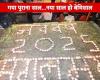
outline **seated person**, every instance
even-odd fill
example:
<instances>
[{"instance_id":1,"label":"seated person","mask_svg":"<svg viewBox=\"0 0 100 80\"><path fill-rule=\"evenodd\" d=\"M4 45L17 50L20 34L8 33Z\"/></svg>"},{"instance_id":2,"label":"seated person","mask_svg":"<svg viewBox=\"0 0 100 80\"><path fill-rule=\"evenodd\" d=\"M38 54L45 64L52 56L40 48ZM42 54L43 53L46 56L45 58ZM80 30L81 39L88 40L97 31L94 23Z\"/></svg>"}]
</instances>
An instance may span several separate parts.
<instances>
[{"instance_id":1,"label":"seated person","mask_svg":"<svg viewBox=\"0 0 100 80\"><path fill-rule=\"evenodd\" d=\"M39 19L43 21L51 21L52 19L52 13L48 12L44 12L40 15Z\"/></svg>"},{"instance_id":2,"label":"seated person","mask_svg":"<svg viewBox=\"0 0 100 80\"><path fill-rule=\"evenodd\" d=\"M57 19L55 19L59 22L63 22L64 20L64 14L62 13L58 13L57 15Z\"/></svg>"},{"instance_id":3,"label":"seated person","mask_svg":"<svg viewBox=\"0 0 100 80\"><path fill-rule=\"evenodd\" d=\"M67 21L74 21L75 20L74 16L70 13L69 12L67 17L66 15L64 20Z\"/></svg>"},{"instance_id":4,"label":"seated person","mask_svg":"<svg viewBox=\"0 0 100 80\"><path fill-rule=\"evenodd\" d=\"M82 21L86 21L87 17L86 14L84 14L80 16L79 20Z\"/></svg>"}]
</instances>

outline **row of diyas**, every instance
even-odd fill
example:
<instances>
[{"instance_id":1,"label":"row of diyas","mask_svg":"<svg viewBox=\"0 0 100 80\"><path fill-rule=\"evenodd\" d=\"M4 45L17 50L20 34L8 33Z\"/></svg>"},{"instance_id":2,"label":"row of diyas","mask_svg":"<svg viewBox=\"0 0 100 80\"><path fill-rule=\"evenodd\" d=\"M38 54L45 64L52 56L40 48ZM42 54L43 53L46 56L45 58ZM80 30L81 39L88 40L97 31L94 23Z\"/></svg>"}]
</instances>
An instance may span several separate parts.
<instances>
[{"instance_id":1,"label":"row of diyas","mask_svg":"<svg viewBox=\"0 0 100 80\"><path fill-rule=\"evenodd\" d=\"M58 24L60 23L56 24L42 24L44 25L40 24L42 25L38 24L30 25L24 25L30 27L28 29L24 29L18 30L16 34L18 35L22 35L26 32L28 32L28 35L31 35L32 31L32 28L37 26L41 27L39 29L39 31L44 33L46 36L48 29L47 31L48 25L50 25L54 27L50 30L61 33L62 34L63 33L61 29L62 25L65 29L70 30L71 30L76 34L77 34L77 30L75 28L76 23L71 23L66 25L65 23L63 24ZM47 52L53 49L54 46L55 48L55 42L49 37L45 38L44 36L43 38L41 38L37 40L36 41L34 45L37 50L38 48L38 50L43 52ZM64 50L76 50L76 48L75 47L69 48L67 47L73 45L73 41L72 37L60 36L62 37L58 37L62 40L70 41L68 42L70 43L65 43L65 45L61 48ZM85 40L85 37L88 37L88 35L80 35L80 39L81 38L83 42L87 44L87 43L94 44L92 45L96 48L94 49L90 49L90 52L100 52L100 50L98 46L96 45L94 41L89 41ZM19 46L14 48L13 47L11 51L14 53L25 53L25 49L24 51L19 51L19 49L25 46L26 40L24 39L19 39L15 40L17 42L15 43L21 42L23 43ZM40 48L39 49L38 44L40 41L47 41L51 43L51 46L49 48L45 49ZM20 26L22 26L21 24Z\"/></svg>"},{"instance_id":2,"label":"row of diyas","mask_svg":"<svg viewBox=\"0 0 100 80\"><path fill-rule=\"evenodd\" d=\"M54 68L56 70L53 72L57 72L58 73L53 76L57 75L56 78L57 76L57 80L61 80L62 76L62 72L63 72L61 68L61 64L65 61L67 63L68 63L70 62L70 64L69 65L67 64L68 65L63 65L64 68L65 66L65 72L67 73L63 73L69 76L68 77L72 79L78 80L78 79L80 76L79 72L83 72L89 75L87 75L90 79L91 80L95 80L94 75L93 75L89 65L88 64L87 60L93 60L91 61L96 63L96 68L97 72L100 72L100 61L97 59L100 58L100 56L87 56L83 57L77 56L75 57L56 57L55 59L55 57L37 58L18 58L14 57L9 59L1 60L0 63L2 66L0 66L0 77L4 77L2 76L6 75L10 76L6 79L11 80L13 80L15 77L17 80L21 80L21 76L25 75L24 76L24 80L27 80L30 75L28 74L32 74L33 76L33 80L39 80L39 78L44 79L42 80L47 80L47 78L46 78L44 73L44 69L48 69L47 70L46 72L48 73L52 73ZM84 66L76 66L76 64L78 63L74 62L78 60L83 61ZM33 73L34 74L30 73L30 69L32 73L33 71ZM17 68L18 68L20 67L20 68L18 71ZM69 66L71 67L68 68L66 67ZM17 73L16 75L16 71L17 69ZM32 65L31 67L29 66ZM75 74L72 73L74 72ZM51 61L53 62L50 62ZM19 64L20 63L22 64ZM24 69L21 69L22 68Z\"/></svg>"}]
</instances>

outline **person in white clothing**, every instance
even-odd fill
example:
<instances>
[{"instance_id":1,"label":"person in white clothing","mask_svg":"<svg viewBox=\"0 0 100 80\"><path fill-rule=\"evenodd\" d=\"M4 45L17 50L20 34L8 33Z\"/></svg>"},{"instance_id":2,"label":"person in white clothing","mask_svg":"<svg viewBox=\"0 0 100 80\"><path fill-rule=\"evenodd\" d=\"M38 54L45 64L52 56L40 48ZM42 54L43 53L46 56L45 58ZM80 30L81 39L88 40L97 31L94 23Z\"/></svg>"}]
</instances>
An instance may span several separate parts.
<instances>
[{"instance_id":1,"label":"person in white clothing","mask_svg":"<svg viewBox=\"0 0 100 80\"><path fill-rule=\"evenodd\" d=\"M67 0L61 0L61 2L65 3Z\"/></svg>"},{"instance_id":2,"label":"person in white clothing","mask_svg":"<svg viewBox=\"0 0 100 80\"><path fill-rule=\"evenodd\" d=\"M69 16L65 16L65 21L75 21L75 19L73 15L69 14L67 15Z\"/></svg>"},{"instance_id":3,"label":"person in white clothing","mask_svg":"<svg viewBox=\"0 0 100 80\"><path fill-rule=\"evenodd\" d=\"M48 12L44 12L40 15L39 19L45 21L51 21L52 19L52 13Z\"/></svg>"}]
</instances>

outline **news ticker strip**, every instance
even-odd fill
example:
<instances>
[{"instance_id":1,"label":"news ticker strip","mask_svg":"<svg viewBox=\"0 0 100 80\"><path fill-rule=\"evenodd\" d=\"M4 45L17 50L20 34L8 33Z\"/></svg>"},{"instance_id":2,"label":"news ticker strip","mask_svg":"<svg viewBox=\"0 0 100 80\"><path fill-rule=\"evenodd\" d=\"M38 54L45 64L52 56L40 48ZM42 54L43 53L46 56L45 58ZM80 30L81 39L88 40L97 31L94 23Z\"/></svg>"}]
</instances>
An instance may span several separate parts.
<instances>
[{"instance_id":1,"label":"news ticker strip","mask_svg":"<svg viewBox=\"0 0 100 80\"><path fill-rule=\"evenodd\" d=\"M100 8L99 7L100 3L0 3L0 12L100 12Z\"/></svg>"}]
</instances>

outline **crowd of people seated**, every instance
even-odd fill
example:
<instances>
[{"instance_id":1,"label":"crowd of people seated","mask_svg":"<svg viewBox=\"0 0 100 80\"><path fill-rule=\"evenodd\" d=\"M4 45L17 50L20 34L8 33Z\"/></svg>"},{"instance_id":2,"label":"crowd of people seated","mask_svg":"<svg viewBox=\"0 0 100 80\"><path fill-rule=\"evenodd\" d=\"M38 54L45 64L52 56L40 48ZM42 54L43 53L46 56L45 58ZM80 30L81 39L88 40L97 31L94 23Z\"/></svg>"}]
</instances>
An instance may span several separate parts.
<instances>
[{"instance_id":1,"label":"crowd of people seated","mask_svg":"<svg viewBox=\"0 0 100 80\"><path fill-rule=\"evenodd\" d=\"M29 12L27 16L29 21L32 22L38 22L41 21L39 22L44 21L56 21L60 22L65 21L70 21L68 20L73 21L87 21L87 19L88 13L68 13L66 12L58 13L45 12L41 13L36 13L32 14L31 12L31 18L30 16L29 18L30 14ZM91 14L88 19L90 22L90 20L95 21L95 20L100 18L100 13L91 13ZM31 20L33 21L30 21Z\"/></svg>"}]
</instances>

